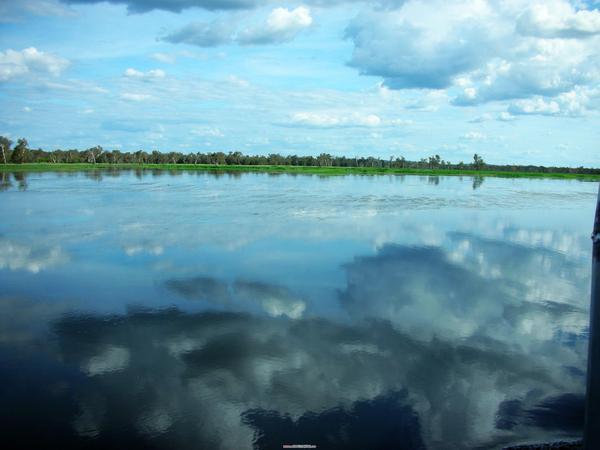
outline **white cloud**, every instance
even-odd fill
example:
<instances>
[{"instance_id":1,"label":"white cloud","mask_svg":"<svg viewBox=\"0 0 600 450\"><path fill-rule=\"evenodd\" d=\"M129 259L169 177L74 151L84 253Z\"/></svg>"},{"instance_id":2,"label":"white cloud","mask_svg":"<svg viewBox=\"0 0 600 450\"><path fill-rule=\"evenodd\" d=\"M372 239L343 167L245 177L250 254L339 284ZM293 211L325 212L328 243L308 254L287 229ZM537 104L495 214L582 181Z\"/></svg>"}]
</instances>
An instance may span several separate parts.
<instances>
[{"instance_id":1,"label":"white cloud","mask_svg":"<svg viewBox=\"0 0 600 450\"><path fill-rule=\"evenodd\" d=\"M524 100L520 100L512 104L509 109L510 113L515 114L531 114L552 115L556 115L560 113L560 105L555 101L547 101L539 97L537 98Z\"/></svg>"},{"instance_id":2,"label":"white cloud","mask_svg":"<svg viewBox=\"0 0 600 450\"><path fill-rule=\"evenodd\" d=\"M292 10L285 8L274 8L267 19L265 24L248 28L239 33L237 39L240 44L270 44L288 42L292 40L303 30L311 26L313 22L311 15L310 10L302 5Z\"/></svg>"},{"instance_id":3,"label":"white cloud","mask_svg":"<svg viewBox=\"0 0 600 450\"><path fill-rule=\"evenodd\" d=\"M39 16L73 17L77 15L71 8L65 6L59 2L54 0L21 0L19 1L0 1L0 23L22 22L24 17L30 14Z\"/></svg>"},{"instance_id":4,"label":"white cloud","mask_svg":"<svg viewBox=\"0 0 600 450\"><path fill-rule=\"evenodd\" d=\"M251 25L238 31L239 16L231 16L219 17L210 22L193 22L161 38L161 40L173 43L183 43L203 47L212 47L236 43L244 45L255 45L278 44L291 41L303 30L311 26L313 22L309 9L303 6L290 10L283 8L276 8L271 11L265 22Z\"/></svg>"},{"instance_id":5,"label":"white cloud","mask_svg":"<svg viewBox=\"0 0 600 450\"><path fill-rule=\"evenodd\" d=\"M552 99L546 99L542 97L536 97L529 99L524 99L511 103L508 108L508 113L515 115L537 115L560 116L578 117L583 115L589 110L598 108L598 105L593 102L600 97L600 90L596 89L580 88L562 93Z\"/></svg>"},{"instance_id":6,"label":"white cloud","mask_svg":"<svg viewBox=\"0 0 600 450\"><path fill-rule=\"evenodd\" d=\"M313 128L359 127L403 126L413 123L409 120L395 119L385 120L374 114L364 114L354 113L349 115L336 113L322 112L298 112L291 115L289 123L284 124L288 126L299 126Z\"/></svg>"},{"instance_id":7,"label":"white cloud","mask_svg":"<svg viewBox=\"0 0 600 450\"><path fill-rule=\"evenodd\" d=\"M472 131L468 132L462 136L462 139L467 140L477 141L486 139L486 135L480 132L475 131Z\"/></svg>"},{"instance_id":8,"label":"white cloud","mask_svg":"<svg viewBox=\"0 0 600 450\"><path fill-rule=\"evenodd\" d=\"M544 2L484 0L468 0L453 2L434 0L428 2L416 1L405 4L402 8L363 11L347 28L346 35L355 45L350 65L357 68L362 74L382 77L385 85L393 89L443 89L454 88L461 91L451 102L456 106L475 105L490 102L543 97L548 102L581 86L596 86L600 81L600 10L578 9L566 0L553 0Z\"/></svg>"},{"instance_id":9,"label":"white cloud","mask_svg":"<svg viewBox=\"0 0 600 450\"><path fill-rule=\"evenodd\" d=\"M537 97L530 99L519 100L510 104L508 109L509 113L516 115L523 114L536 114L548 116L563 116L578 117L584 114L588 108L590 101L590 92L594 95L594 91L589 91L578 89L572 91L566 92L559 95L553 99L545 99L541 97Z\"/></svg>"},{"instance_id":10,"label":"white cloud","mask_svg":"<svg viewBox=\"0 0 600 450\"><path fill-rule=\"evenodd\" d=\"M154 97L148 94L139 93L135 93L125 92L120 95L121 99L129 101L138 102L152 100Z\"/></svg>"},{"instance_id":11,"label":"white cloud","mask_svg":"<svg viewBox=\"0 0 600 450\"><path fill-rule=\"evenodd\" d=\"M497 58L471 74L477 86L465 88L452 102L457 105L474 105L491 101L525 98L537 95L552 97L572 89L576 86L588 84L600 79L600 66L594 58L595 49L589 46L588 41L535 39L522 45L521 50L506 56L511 59Z\"/></svg>"},{"instance_id":12,"label":"white cloud","mask_svg":"<svg viewBox=\"0 0 600 450\"><path fill-rule=\"evenodd\" d=\"M228 44L232 42L233 36L235 29L235 25L234 21L218 18L210 22L193 22L161 38L161 40L173 43L183 43L203 47L211 47Z\"/></svg>"},{"instance_id":13,"label":"white cloud","mask_svg":"<svg viewBox=\"0 0 600 450\"><path fill-rule=\"evenodd\" d=\"M22 1L20 6L27 12L40 16L47 16L70 17L76 16L76 13L71 9L63 5L56 1L50 0L28 0L26 1Z\"/></svg>"},{"instance_id":14,"label":"white cloud","mask_svg":"<svg viewBox=\"0 0 600 450\"><path fill-rule=\"evenodd\" d=\"M497 120L505 122L508 122L516 120L516 117L508 112L504 111L505 112L502 112L498 115Z\"/></svg>"},{"instance_id":15,"label":"white cloud","mask_svg":"<svg viewBox=\"0 0 600 450\"><path fill-rule=\"evenodd\" d=\"M454 78L477 68L488 59L490 52L496 52L498 28L492 19L493 12L486 2L472 2L468 5L445 2L434 2L417 5L413 8L406 7L395 11L380 10L367 12L359 15L346 30L346 36L354 42L354 50L350 65L357 68L364 74L382 76L386 85L391 88L431 88L438 89L450 86ZM423 17L436 17L436 20L423 20Z\"/></svg>"},{"instance_id":16,"label":"white cloud","mask_svg":"<svg viewBox=\"0 0 600 450\"><path fill-rule=\"evenodd\" d=\"M30 47L21 51L17 51L10 49L0 53L0 81L7 81L12 79L30 74L48 74L57 76L68 67L69 61L61 57L43 52L38 50L34 47Z\"/></svg>"},{"instance_id":17,"label":"white cloud","mask_svg":"<svg viewBox=\"0 0 600 450\"><path fill-rule=\"evenodd\" d=\"M152 80L165 78L166 72L160 69L153 69L146 72L135 70L137 69L129 68L124 72L124 77L145 80Z\"/></svg>"},{"instance_id":18,"label":"white cloud","mask_svg":"<svg viewBox=\"0 0 600 450\"><path fill-rule=\"evenodd\" d=\"M576 11L572 5L563 1L548 1L531 5L517 18L517 29L519 33L525 35L549 38L582 38L600 34L600 11L596 10L582 10Z\"/></svg>"}]
</instances>

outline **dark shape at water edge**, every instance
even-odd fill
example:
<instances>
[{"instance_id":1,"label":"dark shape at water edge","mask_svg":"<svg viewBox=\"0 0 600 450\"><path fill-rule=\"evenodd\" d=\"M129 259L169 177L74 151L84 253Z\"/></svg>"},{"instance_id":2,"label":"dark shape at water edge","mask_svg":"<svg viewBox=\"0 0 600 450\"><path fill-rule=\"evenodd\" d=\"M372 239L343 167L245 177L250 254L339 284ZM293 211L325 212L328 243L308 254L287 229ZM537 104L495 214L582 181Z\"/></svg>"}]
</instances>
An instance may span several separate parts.
<instances>
[{"instance_id":1,"label":"dark shape at water edge","mask_svg":"<svg viewBox=\"0 0 600 450\"><path fill-rule=\"evenodd\" d=\"M585 398L581 395L568 393L568 394L561 395L545 399L534 407L525 411L525 416L531 424L544 429L556 429L565 430L582 431L584 420Z\"/></svg>"},{"instance_id":2,"label":"dark shape at water edge","mask_svg":"<svg viewBox=\"0 0 600 450\"><path fill-rule=\"evenodd\" d=\"M242 416L242 421L255 429L254 450L270 450L281 449L284 444L292 445L303 444L313 445L317 448L355 450L363 449L380 450L395 449L418 450L426 448L421 436L419 417L411 406L407 404L407 392L393 392L372 399L356 401L348 411L338 407L320 413L306 412L295 421L288 415L283 415L276 411L253 409L246 411Z\"/></svg>"},{"instance_id":3,"label":"dark shape at water edge","mask_svg":"<svg viewBox=\"0 0 600 450\"><path fill-rule=\"evenodd\" d=\"M527 425L548 430L557 430L577 433L583 431L585 399L583 394L566 393L561 395L547 397L531 406L524 405L524 401L516 399L503 401L499 406L496 418L496 428L506 430L511 430L520 425Z\"/></svg>"}]
</instances>

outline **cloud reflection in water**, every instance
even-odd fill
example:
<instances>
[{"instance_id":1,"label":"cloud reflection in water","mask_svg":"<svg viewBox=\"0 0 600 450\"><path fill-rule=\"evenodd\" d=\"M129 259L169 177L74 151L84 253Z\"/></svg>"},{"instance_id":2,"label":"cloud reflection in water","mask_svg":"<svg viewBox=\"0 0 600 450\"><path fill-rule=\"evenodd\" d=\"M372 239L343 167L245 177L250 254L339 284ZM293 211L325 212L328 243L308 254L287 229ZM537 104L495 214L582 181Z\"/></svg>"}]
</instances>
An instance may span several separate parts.
<instances>
[{"instance_id":1,"label":"cloud reflection in water","mask_svg":"<svg viewBox=\"0 0 600 450\"><path fill-rule=\"evenodd\" d=\"M541 196L520 179L512 190L490 178L474 192L471 183L440 178L437 185L417 178L300 179L301 190L295 177L214 177L195 174L151 179L141 173L136 182L125 178L128 195L123 197L119 177L65 180L77 185L70 207L52 211L40 183L60 193L68 183L31 176L26 194L39 199L28 207L41 218L53 217L54 223L31 222L14 197L7 197L15 212L1 226L9 246L28 241L28 247L5 253L0 276L12 290L0 294L1 407L11 438L29 446L86 447L268 448L303 438L329 448L494 448L517 442L578 437L580 433L589 287L587 237L568 221L542 223L527 216L529 210L568 201L570 209L592 196L570 183L559 196ZM46 230L43 247L25 238ZM157 208L131 208L152 199ZM103 183L105 197L97 196L97 182ZM43 301L53 291L62 301ZM82 200L93 214L83 213ZM23 194L11 188L2 194Z\"/></svg>"}]
</instances>

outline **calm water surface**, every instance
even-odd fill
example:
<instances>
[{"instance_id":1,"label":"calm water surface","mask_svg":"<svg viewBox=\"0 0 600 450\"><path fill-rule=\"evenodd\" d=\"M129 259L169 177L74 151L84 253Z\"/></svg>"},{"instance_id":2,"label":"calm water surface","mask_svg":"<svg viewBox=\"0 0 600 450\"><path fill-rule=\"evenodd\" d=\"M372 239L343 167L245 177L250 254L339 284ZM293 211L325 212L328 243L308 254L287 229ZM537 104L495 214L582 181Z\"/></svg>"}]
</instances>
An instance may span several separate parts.
<instances>
[{"instance_id":1,"label":"calm water surface","mask_svg":"<svg viewBox=\"0 0 600 450\"><path fill-rule=\"evenodd\" d=\"M325 178L293 175L123 172L119 173L29 174L3 178L0 206L0 417L4 448L98 448L281 449L283 444L313 444L322 449L422 449L501 448L512 444L578 438L582 432L591 254L590 234L598 184L574 181L404 176L350 176Z\"/></svg>"}]
</instances>

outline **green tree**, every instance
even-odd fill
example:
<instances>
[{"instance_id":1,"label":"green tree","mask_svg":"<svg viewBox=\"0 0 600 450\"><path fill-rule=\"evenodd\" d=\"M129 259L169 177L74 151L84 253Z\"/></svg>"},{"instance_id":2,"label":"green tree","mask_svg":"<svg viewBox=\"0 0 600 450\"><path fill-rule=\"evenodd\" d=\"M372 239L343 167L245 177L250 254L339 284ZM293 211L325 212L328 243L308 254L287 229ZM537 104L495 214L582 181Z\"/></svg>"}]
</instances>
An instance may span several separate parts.
<instances>
[{"instance_id":1,"label":"green tree","mask_svg":"<svg viewBox=\"0 0 600 450\"><path fill-rule=\"evenodd\" d=\"M11 157L11 162L19 164L27 162L28 152L29 152L27 139L21 138L17 140L17 144L14 148Z\"/></svg>"},{"instance_id":2,"label":"green tree","mask_svg":"<svg viewBox=\"0 0 600 450\"><path fill-rule=\"evenodd\" d=\"M473 157L473 165L476 170L480 170L481 169L485 166L485 163L482 157L475 153Z\"/></svg>"},{"instance_id":3,"label":"green tree","mask_svg":"<svg viewBox=\"0 0 600 450\"><path fill-rule=\"evenodd\" d=\"M0 136L0 151L2 155L4 165L5 164L7 164L7 159L9 159L10 150L11 144L12 146L12 141L6 137L2 136Z\"/></svg>"},{"instance_id":4,"label":"green tree","mask_svg":"<svg viewBox=\"0 0 600 450\"><path fill-rule=\"evenodd\" d=\"M100 146L94 146L96 147L89 148L86 152L87 162L89 163L96 164L97 160L104 151L102 147Z\"/></svg>"},{"instance_id":5,"label":"green tree","mask_svg":"<svg viewBox=\"0 0 600 450\"><path fill-rule=\"evenodd\" d=\"M439 155L435 155L428 158L428 164L430 169L436 168L440 166L441 162L441 159Z\"/></svg>"},{"instance_id":6,"label":"green tree","mask_svg":"<svg viewBox=\"0 0 600 450\"><path fill-rule=\"evenodd\" d=\"M406 160L403 156L399 156L401 157L395 159L395 167L402 168L404 168L406 165Z\"/></svg>"}]
</instances>

